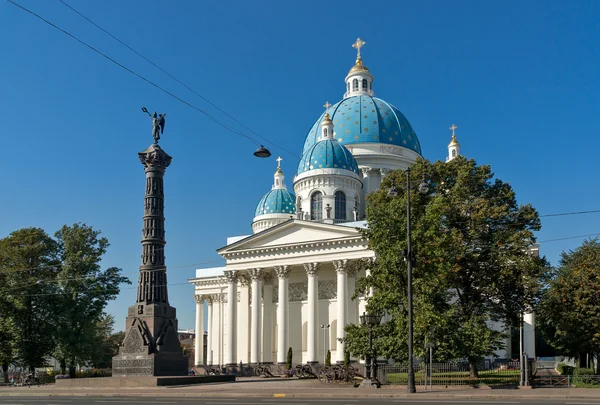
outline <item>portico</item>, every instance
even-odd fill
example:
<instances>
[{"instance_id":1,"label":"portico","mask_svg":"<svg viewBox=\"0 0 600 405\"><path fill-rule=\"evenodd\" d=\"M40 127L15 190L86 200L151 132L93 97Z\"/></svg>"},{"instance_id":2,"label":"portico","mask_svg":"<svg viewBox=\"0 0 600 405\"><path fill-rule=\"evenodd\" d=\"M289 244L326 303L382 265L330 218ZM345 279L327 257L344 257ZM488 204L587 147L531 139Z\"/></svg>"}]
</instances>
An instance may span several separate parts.
<instances>
[{"instance_id":1,"label":"portico","mask_svg":"<svg viewBox=\"0 0 600 405\"><path fill-rule=\"evenodd\" d=\"M356 228L364 224L355 222L355 227L320 223L291 219L286 222L251 236L233 241L217 251L228 261L223 268L197 270L196 278L190 280L195 286L197 322L203 322L203 305L198 304L209 295L207 360L196 356L196 365L207 364L272 363L285 364L289 347L293 347L293 364L322 362L327 349L331 350L333 361L342 362L344 357L343 344L338 339L343 337L345 324L358 322L357 315L364 305L364 298L352 299L356 277L362 275L356 271L358 262L372 258L374 253L367 249L367 242ZM319 324L331 324L328 337L323 335ZM224 308L215 310L215 303L224 303ZM323 338L328 339L327 345L323 344ZM224 336L220 343L218 336Z\"/></svg>"}]
</instances>

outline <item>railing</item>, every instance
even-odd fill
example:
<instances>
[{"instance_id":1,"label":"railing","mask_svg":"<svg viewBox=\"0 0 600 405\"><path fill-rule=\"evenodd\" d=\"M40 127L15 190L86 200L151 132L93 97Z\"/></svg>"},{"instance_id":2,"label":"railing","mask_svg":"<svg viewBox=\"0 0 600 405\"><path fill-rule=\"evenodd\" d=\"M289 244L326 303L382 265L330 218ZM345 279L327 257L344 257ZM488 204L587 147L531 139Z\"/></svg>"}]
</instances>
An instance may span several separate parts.
<instances>
[{"instance_id":1,"label":"railing","mask_svg":"<svg viewBox=\"0 0 600 405\"><path fill-rule=\"evenodd\" d=\"M471 376L470 366L466 363L436 363L430 364L420 363L414 367L415 385L453 386L476 386L485 385L489 386L508 385L518 385L520 380L520 375L519 362L493 362L489 361L477 366L477 376ZM408 380L408 364L401 364L389 365L385 364L377 366L377 376L379 381L383 384L391 384L406 385Z\"/></svg>"},{"instance_id":2,"label":"railing","mask_svg":"<svg viewBox=\"0 0 600 405\"><path fill-rule=\"evenodd\" d=\"M538 387L555 387L578 388L600 388L600 375L549 375L547 376L534 376L531 381L533 386Z\"/></svg>"}]
</instances>

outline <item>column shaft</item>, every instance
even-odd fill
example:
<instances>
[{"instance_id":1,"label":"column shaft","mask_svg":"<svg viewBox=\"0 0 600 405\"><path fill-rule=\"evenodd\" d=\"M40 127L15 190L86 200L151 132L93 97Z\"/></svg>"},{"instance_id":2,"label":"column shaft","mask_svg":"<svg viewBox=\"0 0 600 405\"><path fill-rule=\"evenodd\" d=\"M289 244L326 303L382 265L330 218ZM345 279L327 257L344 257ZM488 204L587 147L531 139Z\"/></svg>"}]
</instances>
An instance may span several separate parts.
<instances>
[{"instance_id":1,"label":"column shaft","mask_svg":"<svg viewBox=\"0 0 600 405\"><path fill-rule=\"evenodd\" d=\"M290 266L280 266L274 267L278 277L278 298L277 321L277 337L278 341L277 362L280 364L285 364L287 359L287 354L289 342L289 318L288 314L289 310L288 297L288 293Z\"/></svg>"},{"instance_id":2,"label":"column shaft","mask_svg":"<svg viewBox=\"0 0 600 405\"><path fill-rule=\"evenodd\" d=\"M196 295L196 312L195 335L195 360L194 364L197 367L204 365L205 361L203 354L204 327L204 296Z\"/></svg>"},{"instance_id":3,"label":"column shaft","mask_svg":"<svg viewBox=\"0 0 600 405\"><path fill-rule=\"evenodd\" d=\"M318 351L318 300L318 275L317 277L319 263L306 263L304 266L308 276L308 310L307 333L307 363L318 363L318 359L317 355Z\"/></svg>"},{"instance_id":4,"label":"column shaft","mask_svg":"<svg viewBox=\"0 0 600 405\"><path fill-rule=\"evenodd\" d=\"M348 261L346 260L334 261L334 266L337 273L337 329L336 334L338 339L345 337L345 332L344 328L347 323L347 269ZM344 358L344 343L339 341L338 340L336 354L337 362L343 362Z\"/></svg>"},{"instance_id":5,"label":"column shaft","mask_svg":"<svg viewBox=\"0 0 600 405\"><path fill-rule=\"evenodd\" d=\"M260 346L261 306L261 277L262 273L261 269L252 269L249 271L252 281L251 329L251 333L250 362L253 364L258 363L260 358Z\"/></svg>"},{"instance_id":6,"label":"column shaft","mask_svg":"<svg viewBox=\"0 0 600 405\"><path fill-rule=\"evenodd\" d=\"M207 340L207 363L210 365L214 364L213 360L214 329L213 321L214 323L213 309L214 311L213 299L211 296L208 300L208 325L207 329L208 333Z\"/></svg>"},{"instance_id":7,"label":"column shaft","mask_svg":"<svg viewBox=\"0 0 600 405\"><path fill-rule=\"evenodd\" d=\"M273 363L272 354L273 350L272 346L273 308L273 287L272 282L267 283L265 282L263 289L263 316L262 339L262 363Z\"/></svg>"},{"instance_id":8,"label":"column shaft","mask_svg":"<svg viewBox=\"0 0 600 405\"><path fill-rule=\"evenodd\" d=\"M232 365L236 364L236 327L237 319L236 315L237 303L237 276L236 271L225 271L225 275L227 279L227 296L226 319L226 323L227 327L226 332L227 337L225 342L226 348L223 361L224 361L225 365Z\"/></svg>"}]
</instances>

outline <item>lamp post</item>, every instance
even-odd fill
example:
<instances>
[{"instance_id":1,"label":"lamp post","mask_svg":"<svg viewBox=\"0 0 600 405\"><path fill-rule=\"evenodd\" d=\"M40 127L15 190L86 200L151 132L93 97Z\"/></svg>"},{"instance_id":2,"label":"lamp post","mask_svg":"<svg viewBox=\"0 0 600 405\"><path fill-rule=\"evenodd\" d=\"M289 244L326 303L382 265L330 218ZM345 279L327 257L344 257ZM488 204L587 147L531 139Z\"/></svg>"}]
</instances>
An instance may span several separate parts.
<instances>
[{"instance_id":1,"label":"lamp post","mask_svg":"<svg viewBox=\"0 0 600 405\"><path fill-rule=\"evenodd\" d=\"M328 331L330 327L330 324L325 325L321 324L320 326L323 331L323 335L324 343L323 347L324 349L324 360L323 364L325 365L326 364L327 352L327 337Z\"/></svg>"},{"instance_id":2,"label":"lamp post","mask_svg":"<svg viewBox=\"0 0 600 405\"><path fill-rule=\"evenodd\" d=\"M407 167L406 174L407 213L407 248L404 254L407 265L407 286L408 308L408 376L407 387L408 393L416 393L414 374L413 355L413 307L412 284L412 272L414 264L414 256L412 250L411 225L410 194L410 184L411 186L410 176L411 170ZM420 194L426 194L428 190L428 186L423 175L423 180L420 184L418 190ZM398 195L398 191L392 182L392 186L388 191L389 196L394 197Z\"/></svg>"},{"instance_id":3,"label":"lamp post","mask_svg":"<svg viewBox=\"0 0 600 405\"><path fill-rule=\"evenodd\" d=\"M363 313L360 317L361 324L369 327L369 354L366 360L365 366L366 366L366 377L361 384L361 387L380 388L380 383L377 379L376 374L376 370L374 364L375 355L373 352L373 327L377 326L381 321L382 315L378 313Z\"/></svg>"}]
</instances>

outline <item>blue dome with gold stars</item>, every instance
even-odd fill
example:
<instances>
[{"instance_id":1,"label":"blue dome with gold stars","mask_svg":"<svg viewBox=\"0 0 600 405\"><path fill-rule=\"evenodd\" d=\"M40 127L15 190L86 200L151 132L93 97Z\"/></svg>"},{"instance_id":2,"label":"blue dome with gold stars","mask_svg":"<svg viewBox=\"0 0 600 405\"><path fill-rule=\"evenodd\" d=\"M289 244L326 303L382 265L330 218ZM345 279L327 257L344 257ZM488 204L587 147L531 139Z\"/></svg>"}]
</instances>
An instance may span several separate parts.
<instances>
[{"instance_id":1,"label":"blue dome with gold stars","mask_svg":"<svg viewBox=\"0 0 600 405\"><path fill-rule=\"evenodd\" d=\"M341 144L346 145L361 143L378 143L394 145L410 149L421 155L420 143L414 131L405 116L393 106L378 98L365 95L355 95L347 98L329 107L314 124L307 136L304 144L303 155L320 140L321 134L320 128L326 113L329 113L334 125L334 135Z\"/></svg>"},{"instance_id":2,"label":"blue dome with gold stars","mask_svg":"<svg viewBox=\"0 0 600 405\"><path fill-rule=\"evenodd\" d=\"M305 149L299 164L297 174L299 175L310 170L321 169L344 169L359 174L358 165L354 157L349 150L336 140L328 139L321 139L321 140Z\"/></svg>"},{"instance_id":3,"label":"blue dome with gold stars","mask_svg":"<svg viewBox=\"0 0 600 405\"><path fill-rule=\"evenodd\" d=\"M256 208L255 213L255 217L267 214L288 214L292 215L296 213L295 200L295 195L284 188L274 188L263 196Z\"/></svg>"}]
</instances>

